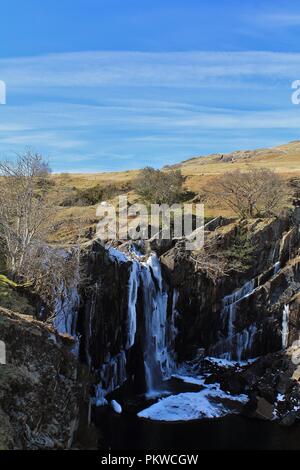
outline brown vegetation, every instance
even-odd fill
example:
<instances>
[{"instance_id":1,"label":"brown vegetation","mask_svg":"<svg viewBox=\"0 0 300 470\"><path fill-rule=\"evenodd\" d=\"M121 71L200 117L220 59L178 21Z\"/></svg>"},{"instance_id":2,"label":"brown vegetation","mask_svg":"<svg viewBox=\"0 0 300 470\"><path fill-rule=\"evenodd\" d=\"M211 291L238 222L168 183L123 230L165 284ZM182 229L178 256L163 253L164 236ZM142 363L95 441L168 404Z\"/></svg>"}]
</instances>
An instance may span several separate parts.
<instances>
[{"instance_id":1,"label":"brown vegetation","mask_svg":"<svg viewBox=\"0 0 300 470\"><path fill-rule=\"evenodd\" d=\"M230 209L239 217L243 219L249 218L266 217L271 217L278 214L280 211L288 206L290 194L287 186L283 179L272 170L263 168L250 168L245 171L235 170L224 174L216 179L212 189L207 188L207 191L217 203L226 205Z\"/></svg>"}]
</instances>

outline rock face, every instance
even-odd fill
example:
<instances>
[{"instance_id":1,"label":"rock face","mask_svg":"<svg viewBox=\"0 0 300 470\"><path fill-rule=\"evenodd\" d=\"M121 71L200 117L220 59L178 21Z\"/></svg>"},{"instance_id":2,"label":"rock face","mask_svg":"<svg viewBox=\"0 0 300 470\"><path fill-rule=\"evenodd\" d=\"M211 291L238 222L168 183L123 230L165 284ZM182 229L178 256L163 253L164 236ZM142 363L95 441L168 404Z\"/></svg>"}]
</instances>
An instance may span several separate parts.
<instances>
[{"instance_id":1,"label":"rock face","mask_svg":"<svg viewBox=\"0 0 300 470\"><path fill-rule=\"evenodd\" d=\"M193 258L182 258L180 245L174 247L161 257L161 261L165 268L165 274L169 282L179 293L177 304L178 317L177 322L178 333L177 340L177 350L180 360L193 357L197 348L202 347L209 354L230 359L244 359L277 351L282 348L282 327L284 307L291 302L291 329L285 334L289 345L298 333L299 304L296 297L300 290L300 260L299 256L300 238L299 232L300 212L297 207L293 213L279 219L244 221L244 227L250 235L255 250L252 265L246 272L232 272L230 276L221 277L214 283L202 272L197 271ZM235 235L237 227L236 222L215 228L214 233L220 247L225 249L230 246Z\"/></svg>"},{"instance_id":2,"label":"rock face","mask_svg":"<svg viewBox=\"0 0 300 470\"><path fill-rule=\"evenodd\" d=\"M81 352L90 366L96 369L112 357L116 356L125 347L126 339L126 324L128 312L128 286L130 271L130 264L124 255L123 262L120 263L118 258L114 257L115 251L109 252L99 243L95 242L88 247L84 254L82 262L86 280L81 292L81 307L79 325L80 331L83 337L82 345L83 349ZM122 256L121 252L115 256Z\"/></svg>"},{"instance_id":3,"label":"rock face","mask_svg":"<svg viewBox=\"0 0 300 470\"><path fill-rule=\"evenodd\" d=\"M127 376L127 358L125 352L127 342L128 318L128 286L130 274L130 264L127 260L126 256L114 249L107 250L100 244L95 242L88 245L83 255L82 264L86 279L81 291L81 304L78 327L81 337L80 357L88 366L94 377L94 390L91 395L96 397L96 403L100 405L105 403L105 394L114 390L125 383Z\"/></svg>"},{"instance_id":4,"label":"rock face","mask_svg":"<svg viewBox=\"0 0 300 470\"><path fill-rule=\"evenodd\" d=\"M70 352L74 344L70 337L57 334L52 327L26 316L13 313L0 308L0 339L6 343L6 365L0 365L0 449L67 449L72 446L80 418L79 412L83 395L83 387L79 385L77 378L78 365L77 358Z\"/></svg>"},{"instance_id":5,"label":"rock face","mask_svg":"<svg viewBox=\"0 0 300 470\"><path fill-rule=\"evenodd\" d=\"M292 346L286 350L268 354L260 358L252 364L238 368L225 370L220 369L215 371L208 379L212 381L217 380L224 391L232 393L248 393L250 400L245 410L246 416L267 420L276 420L281 424L287 426L293 424L295 420L300 418L300 351L299 344Z\"/></svg>"}]
</instances>

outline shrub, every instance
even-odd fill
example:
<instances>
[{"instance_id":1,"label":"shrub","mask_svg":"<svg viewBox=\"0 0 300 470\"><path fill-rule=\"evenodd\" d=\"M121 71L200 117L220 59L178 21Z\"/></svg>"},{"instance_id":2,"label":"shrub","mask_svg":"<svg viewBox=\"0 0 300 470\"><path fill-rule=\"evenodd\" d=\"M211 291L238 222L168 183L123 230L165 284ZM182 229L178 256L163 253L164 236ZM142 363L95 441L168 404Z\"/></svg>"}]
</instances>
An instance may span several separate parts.
<instances>
[{"instance_id":1,"label":"shrub","mask_svg":"<svg viewBox=\"0 0 300 470\"><path fill-rule=\"evenodd\" d=\"M89 206L94 205L106 199L110 199L119 193L127 189L126 187L118 187L117 185L111 184L104 186L99 184L90 188L82 189L78 189L74 188L74 193L66 198L64 200L61 205L66 207L79 206Z\"/></svg>"},{"instance_id":2,"label":"shrub","mask_svg":"<svg viewBox=\"0 0 300 470\"><path fill-rule=\"evenodd\" d=\"M146 201L150 203L156 204L171 204L181 202L183 193L182 188L184 179L180 170L174 170L166 172L149 167L145 167L139 174L134 183L134 188L138 195L142 197Z\"/></svg>"},{"instance_id":3,"label":"shrub","mask_svg":"<svg viewBox=\"0 0 300 470\"><path fill-rule=\"evenodd\" d=\"M246 230L239 226L237 232L232 244L229 249L225 251L225 257L227 258L229 267L232 269L239 271L246 271L252 266L255 253L256 246L254 245L250 235Z\"/></svg>"}]
</instances>

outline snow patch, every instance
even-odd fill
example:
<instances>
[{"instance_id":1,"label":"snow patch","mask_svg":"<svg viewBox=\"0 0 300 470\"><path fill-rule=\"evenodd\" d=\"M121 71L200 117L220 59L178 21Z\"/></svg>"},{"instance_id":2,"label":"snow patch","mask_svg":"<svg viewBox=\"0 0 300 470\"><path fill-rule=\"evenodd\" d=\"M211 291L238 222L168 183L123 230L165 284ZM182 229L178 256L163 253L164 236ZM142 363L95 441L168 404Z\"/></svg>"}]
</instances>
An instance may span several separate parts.
<instances>
[{"instance_id":1,"label":"snow patch","mask_svg":"<svg viewBox=\"0 0 300 470\"><path fill-rule=\"evenodd\" d=\"M193 377L195 376L189 376L178 374L172 374L172 377L180 380L184 382L185 383L199 385L204 386L205 384L205 378L207 378L203 376L199 376Z\"/></svg>"},{"instance_id":2,"label":"snow patch","mask_svg":"<svg viewBox=\"0 0 300 470\"><path fill-rule=\"evenodd\" d=\"M205 418L218 418L234 412L234 404L239 405L247 403L248 398L245 394L233 396L221 390L219 384L210 384L203 390L199 392L191 392L175 395L162 399L155 404L144 410L138 413L138 417L161 421L184 421L197 420ZM233 407L223 404L221 400L231 400Z\"/></svg>"},{"instance_id":3,"label":"snow patch","mask_svg":"<svg viewBox=\"0 0 300 470\"><path fill-rule=\"evenodd\" d=\"M122 412L122 408L120 404L115 400L112 400L110 404L112 408L117 414L121 414Z\"/></svg>"},{"instance_id":4,"label":"snow patch","mask_svg":"<svg viewBox=\"0 0 300 470\"><path fill-rule=\"evenodd\" d=\"M122 252L112 247L107 247L107 251L110 258L111 259L114 261L121 262L119 263L124 263L129 261L128 257Z\"/></svg>"}]
</instances>

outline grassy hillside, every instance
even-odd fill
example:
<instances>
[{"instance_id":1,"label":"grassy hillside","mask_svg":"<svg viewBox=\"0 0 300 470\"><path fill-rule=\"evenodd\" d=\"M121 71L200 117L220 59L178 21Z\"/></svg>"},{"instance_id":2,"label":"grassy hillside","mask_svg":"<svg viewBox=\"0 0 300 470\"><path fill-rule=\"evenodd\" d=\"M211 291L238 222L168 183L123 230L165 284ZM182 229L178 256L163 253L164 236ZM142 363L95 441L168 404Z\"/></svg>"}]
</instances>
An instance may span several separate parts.
<instances>
[{"instance_id":1,"label":"grassy hillside","mask_svg":"<svg viewBox=\"0 0 300 470\"><path fill-rule=\"evenodd\" d=\"M206 185L212 187L215 178L223 173L237 169L245 169L250 166L259 167L264 167L272 169L287 179L294 177L300 177L300 140L268 149L263 149L240 151L224 154L214 154L204 157L196 157L173 166L164 167L165 172L172 168L179 168L185 177L185 189L198 194L205 190ZM72 241L75 233L79 232L80 226L80 236L85 236L88 232L90 226L96 223L95 211L97 207L93 204L82 206L76 204L63 207L61 203L81 191L98 186L104 188L110 185L115 185L115 193L106 200L114 202L119 193L126 193L131 203L139 200L131 187L132 183L138 174L138 170L122 172L90 174L68 174L52 175L52 182L51 195L57 202L57 212L55 217L56 229L51 238L56 241ZM206 203L206 217L212 217L219 215L232 216L229 210L224 207L211 207Z\"/></svg>"}]
</instances>

